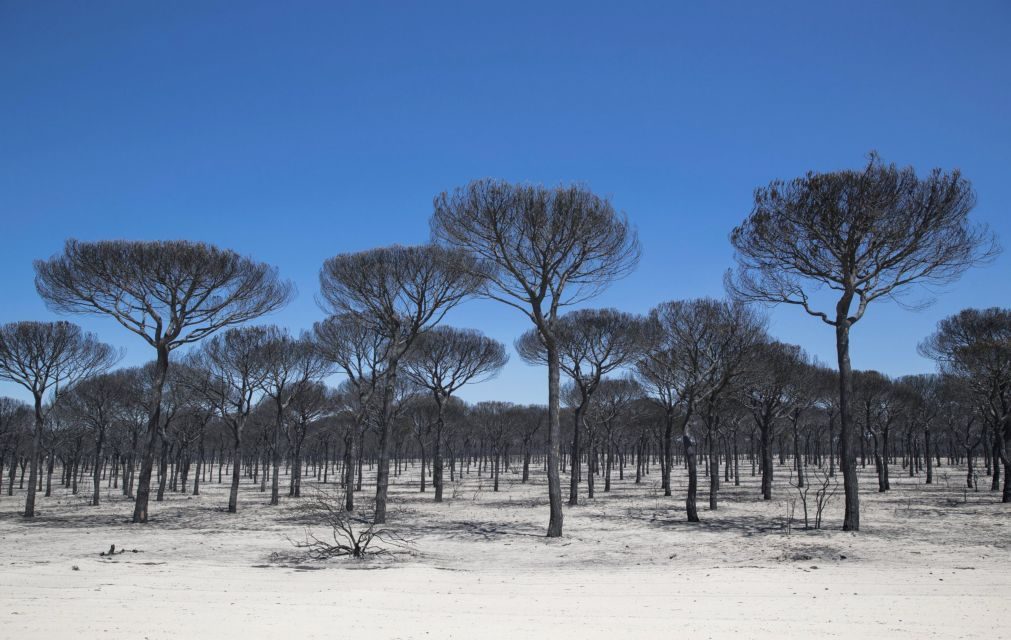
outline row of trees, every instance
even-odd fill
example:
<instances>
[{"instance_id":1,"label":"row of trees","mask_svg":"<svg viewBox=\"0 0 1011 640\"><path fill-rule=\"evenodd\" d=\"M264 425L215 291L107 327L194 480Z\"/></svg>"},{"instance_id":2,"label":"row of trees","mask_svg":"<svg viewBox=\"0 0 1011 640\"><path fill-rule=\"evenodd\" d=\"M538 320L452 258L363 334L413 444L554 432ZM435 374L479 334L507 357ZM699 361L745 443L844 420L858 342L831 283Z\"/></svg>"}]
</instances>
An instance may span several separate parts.
<instances>
[{"instance_id":1,"label":"row of trees","mask_svg":"<svg viewBox=\"0 0 1011 640\"><path fill-rule=\"evenodd\" d=\"M998 251L992 235L967 220L975 199L970 184L956 172L935 171L923 178L873 157L863 170L816 174L756 190L754 211L731 235L738 267L726 277L732 301L708 299L662 303L641 320L614 310L563 311L584 302L636 267L640 250L635 231L611 203L580 186L550 188L481 180L435 197L431 245L396 246L334 256L320 271L320 304L330 316L298 339L272 327L236 327L284 306L295 290L270 267L232 252L193 242L68 242L62 254L36 263L36 289L57 312L106 314L146 340L156 352L146 404L147 425L140 437L134 522L146 522L155 455L163 440L168 379L179 368L179 385L197 389L233 433L233 499L245 424L260 393L275 409L270 441L273 502L277 500L285 412L308 390L335 371L345 375L343 394L358 435L370 424L376 435L376 523L385 522L392 439L407 382L427 389L436 409L435 432L446 429L444 409L460 386L492 375L504 362L504 349L476 333L437 326L448 311L470 296L488 297L523 312L533 326L516 344L524 359L547 365L546 466L550 509L548 536L561 536L562 373L570 377L574 424L570 461L570 503L582 476L584 418L608 373L627 367L663 415L661 466L666 494L678 437L689 473L688 518L696 521L697 446L702 432L713 439L726 421L726 406L749 398L746 381L764 354L797 371L798 349L776 345L766 336L761 316L747 302L795 304L835 328L838 354L838 443L846 496L845 529L859 529L853 375L849 359L849 329L878 297L897 297L915 283L948 282ZM116 352L69 323L17 323L5 326L0 341L0 373L31 390L36 404L31 478L35 479L46 415L46 397L111 366ZM434 439L433 457L436 493L441 496L442 438ZM930 347L953 375L966 376L961 365L939 345ZM830 312L819 310L819 287L835 294ZM200 342L185 358L171 357L178 348ZM24 514L34 514L34 480ZM773 407L765 409L769 424L783 417ZM343 446L347 457L357 440L351 437Z\"/></svg>"},{"instance_id":2,"label":"row of trees","mask_svg":"<svg viewBox=\"0 0 1011 640\"><path fill-rule=\"evenodd\" d=\"M201 478L213 471L206 468L216 460L220 483L222 469L230 468L229 512L236 512L240 477L260 480L263 492L270 483L270 504L278 504L281 464L289 474L288 496L300 496L303 470L310 460L326 483L331 467L340 471L340 482L361 490L363 461L373 467L377 451L377 415L370 415L361 431L357 429L355 398L346 388L334 389L314 380L290 392L278 413L278 385L269 381L278 368L276 361L268 360L277 344L269 344L242 359L246 365L230 368L235 386L229 391L223 378L213 379L227 369L199 367L208 352L219 353L223 342L251 344L250 334L263 334L262 327L230 330L172 369L164 390L156 469L158 502L163 499L166 489L185 491L192 476L192 492L199 495ZM49 462L46 495L50 493L55 460L60 462L65 484L76 490L87 469L92 475L92 505L99 505L103 479L107 487L121 488L124 495L134 496L142 434L149 411L147 405L156 369L153 363L143 367L122 369L89 377L62 392L54 406L45 406L47 422L42 438L40 464ZM532 454L540 448L533 438L543 420L544 409L490 401L469 408L454 398L445 400L441 408L433 401L429 390L419 385L404 385L394 403L393 451L400 457L415 441L432 469L441 470L430 459L436 429L442 429L442 442L452 446L453 460L464 451L480 452L511 441L514 433L522 433L527 475ZM0 471L8 464L11 494L18 465L22 470L33 455L30 405L9 398L0 398ZM354 509L353 499L349 497L348 510ZM236 401L230 407L226 394Z\"/></svg>"},{"instance_id":3,"label":"row of trees","mask_svg":"<svg viewBox=\"0 0 1011 640\"><path fill-rule=\"evenodd\" d=\"M288 478L287 495L299 497L304 473L325 484L331 476L347 491L346 510L354 510L354 492L362 489L363 464L374 467L377 450L376 420L369 417L359 432L352 393L313 382L295 390L278 418L276 386L267 382L277 341L249 358L257 372L243 438L236 441L235 421L222 416L219 393L206 384L209 371L196 368L203 354L195 354L176 369L167 382L156 470L158 501L169 491L200 493L202 482L225 479L230 484L229 509L235 512L240 478L260 487L276 505L282 464ZM724 393L704 398L701 410L684 428L695 439L709 482L709 509L717 509L721 480L740 484L742 460L762 477L761 496L771 500L776 453L794 485L804 489L809 464L825 479L836 474L838 415L832 371L809 362L796 346L765 342L748 356L744 371ZM879 491L890 490L890 466L900 464L911 476L924 471L928 485L935 482L935 464L964 465L967 488L975 489L983 467L997 490L1001 472L999 425L962 378L950 374L910 376L894 380L872 371L854 373L855 418L861 432L859 460L877 469ZM532 465L543 464L544 407L485 402L471 406L451 397L439 403L428 388L407 378L396 398L391 442L395 473L421 459L420 490L425 491L429 477L440 502L444 467L436 452L448 451L450 479L487 467L497 492L501 473L511 468L526 483ZM152 365L95 375L64 391L49 418L42 444L46 495L50 494L55 463L59 462L61 481L75 492L91 478L92 504L99 504L102 486L133 496L139 435L145 426L148 395L156 366ZM660 486L670 488L670 468L689 465L691 452L681 440L665 441L666 412L639 380L631 377L601 378L588 400L574 380L564 386L563 437L573 445L567 453L571 470L586 464L586 474L571 473L570 498L575 498L583 481L589 498L594 498L596 478L608 493L614 474L622 478L634 468L636 484L659 466ZM31 407L10 399L0 401L0 471L8 470L7 492L12 493L18 466L23 474L30 455ZM404 361L415 367L433 354L420 352ZM976 455L984 461L977 471Z\"/></svg>"}]
</instances>

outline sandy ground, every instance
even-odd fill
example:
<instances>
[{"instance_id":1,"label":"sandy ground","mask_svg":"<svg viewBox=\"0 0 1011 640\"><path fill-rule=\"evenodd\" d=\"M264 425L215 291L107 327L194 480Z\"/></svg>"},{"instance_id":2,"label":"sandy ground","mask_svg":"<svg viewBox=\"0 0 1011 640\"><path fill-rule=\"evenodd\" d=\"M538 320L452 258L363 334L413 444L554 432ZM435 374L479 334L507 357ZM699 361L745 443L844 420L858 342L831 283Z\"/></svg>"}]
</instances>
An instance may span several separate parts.
<instances>
[{"instance_id":1,"label":"sandy ground","mask_svg":"<svg viewBox=\"0 0 1011 640\"><path fill-rule=\"evenodd\" d=\"M240 514L223 513L227 491L217 483L205 485L202 496L172 495L152 506L152 521L144 527L128 524L132 504L109 489L102 507L89 507L85 486L77 497L62 488L40 503L40 517L27 523L16 514L24 498L0 496L0 638L241 638L276 637L333 638L366 631L373 638L620 638L659 634L698 638L835 637L959 638L1004 637L1011 620L1011 510L988 491L963 493L961 470L939 469L939 483L930 487L894 469L893 491L878 495L870 468L862 475L862 530L858 535L838 531L842 502L837 498L826 515L826 531L804 531L796 521L788 534L785 473L778 473L775 501L758 501L758 479L746 475L740 487L723 486L719 510L708 511L706 490L700 496L702 524L683 522L684 477L677 477L673 499L657 492L657 473L637 486L630 480L616 482L613 492L566 510L564 539L543 538L547 518L546 489L541 475L525 486L514 473L504 474L500 492L473 473L447 492L448 503L434 505L431 493L420 494L416 467L395 480L391 524L414 541L409 552L377 560L316 562L299 558L290 540L302 537L306 523L290 498L273 508L253 484L242 486ZM110 544L139 552L101 558Z\"/></svg>"}]
</instances>

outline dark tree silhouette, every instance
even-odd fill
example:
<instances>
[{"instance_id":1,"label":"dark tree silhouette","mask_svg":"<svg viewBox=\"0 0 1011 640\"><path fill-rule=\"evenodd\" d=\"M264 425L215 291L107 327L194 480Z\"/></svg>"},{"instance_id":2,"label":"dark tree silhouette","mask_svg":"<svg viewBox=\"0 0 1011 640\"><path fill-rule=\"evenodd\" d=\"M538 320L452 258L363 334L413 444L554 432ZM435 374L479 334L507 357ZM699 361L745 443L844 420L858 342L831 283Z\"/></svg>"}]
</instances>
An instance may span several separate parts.
<instances>
[{"instance_id":1,"label":"dark tree silhouette","mask_svg":"<svg viewBox=\"0 0 1011 640\"><path fill-rule=\"evenodd\" d=\"M555 327L555 334L561 370L572 379L575 393L573 405L573 437L570 456L571 467L569 505L578 505L578 486L581 479L581 452L580 435L585 426L585 415L592 397L603 377L615 370L631 363L639 354L642 348L642 320L634 315L613 309L585 309L570 312L560 316ZM516 342L515 346L522 359L531 364L547 364L548 353L539 331L532 329L523 334Z\"/></svg>"},{"instance_id":2,"label":"dark tree silhouette","mask_svg":"<svg viewBox=\"0 0 1011 640\"><path fill-rule=\"evenodd\" d=\"M435 328L419 337L404 360L405 375L418 386L430 392L436 408L433 427L432 474L432 483L435 489L435 502L443 502L443 458L442 453L446 426L445 413L446 405L453 394L466 384L485 381L494 377L508 360L504 345L475 331L444 326Z\"/></svg>"},{"instance_id":3,"label":"dark tree silhouette","mask_svg":"<svg viewBox=\"0 0 1011 640\"><path fill-rule=\"evenodd\" d=\"M723 319L717 321L715 340L707 347L712 364L710 373L703 378L700 418L706 429L706 437L709 443L708 467L710 484L709 501L709 510L718 510L718 500L720 455L718 449L719 435L728 427L733 425L736 405L733 396L752 363L750 357L755 348L766 340L765 321L750 309L740 304L732 303L724 306L722 310ZM690 459L689 498L693 508L695 500L694 493L697 483L692 477L692 462ZM686 430L684 439L686 451L693 451L696 447L693 434Z\"/></svg>"},{"instance_id":4,"label":"dark tree silhouette","mask_svg":"<svg viewBox=\"0 0 1011 640\"><path fill-rule=\"evenodd\" d=\"M865 169L812 174L787 182L777 180L756 190L754 207L748 218L730 234L738 269L726 275L727 289L741 299L774 304L784 303L798 306L835 329L840 387L840 448L845 494L844 530L859 530L859 503L850 400L852 392L852 370L849 352L850 328L864 316L868 304L880 298L899 298L914 284L946 284L958 278L965 270L997 253L997 242L984 227L971 225L968 216L976 201L971 185L957 170L947 173L937 169L921 180L912 169L883 164L873 153ZM826 311L817 292L822 286L835 293Z\"/></svg>"},{"instance_id":5,"label":"dark tree silhouette","mask_svg":"<svg viewBox=\"0 0 1011 640\"><path fill-rule=\"evenodd\" d=\"M382 369L382 393L378 416L379 438L375 519L376 524L385 524L389 476L390 439L393 420L393 407L398 369L401 360L419 334L438 324L446 312L477 291L484 279L484 270L478 261L464 252L433 245L395 246L339 255L326 260L320 273L321 305L331 313L351 314L386 340Z\"/></svg>"},{"instance_id":6,"label":"dark tree silhouette","mask_svg":"<svg viewBox=\"0 0 1011 640\"><path fill-rule=\"evenodd\" d=\"M942 372L938 386L938 418L952 440L965 455L966 477L965 488L970 489L976 488L976 476L974 466L974 456L976 448L982 444L986 435L985 421L980 419L980 405L978 397L965 378Z\"/></svg>"},{"instance_id":7,"label":"dark tree silhouette","mask_svg":"<svg viewBox=\"0 0 1011 640\"><path fill-rule=\"evenodd\" d=\"M861 446L865 446L867 440L871 442L880 493L890 490L890 480L887 454L890 449L892 432L902 412L902 393L893 380L877 371L854 371L852 404L854 409L854 423L863 427L860 436L863 441Z\"/></svg>"},{"instance_id":8,"label":"dark tree silhouette","mask_svg":"<svg viewBox=\"0 0 1011 640\"><path fill-rule=\"evenodd\" d=\"M544 405L527 405L518 410L522 415L522 419L517 421L516 435L519 439L522 450L522 469L521 482L526 483L530 478L530 467L535 435L543 428L547 418L547 411Z\"/></svg>"},{"instance_id":9,"label":"dark tree silhouette","mask_svg":"<svg viewBox=\"0 0 1011 640\"><path fill-rule=\"evenodd\" d=\"M615 452L619 445L619 433L624 425L622 418L626 423L630 417L628 412L635 402L643 397L643 390L639 382L629 376L619 378L602 378L593 394L593 401L590 407L591 419L599 423L602 430L602 436L605 453L604 474L604 492L610 492Z\"/></svg>"},{"instance_id":10,"label":"dark tree silhouette","mask_svg":"<svg viewBox=\"0 0 1011 640\"><path fill-rule=\"evenodd\" d=\"M475 426L482 434L491 448L493 491L498 492L500 488L500 475L503 464L503 460L512 438L515 434L520 423L525 422L526 413L524 408L509 402L495 401L482 401L472 406L469 412Z\"/></svg>"},{"instance_id":11,"label":"dark tree silhouette","mask_svg":"<svg viewBox=\"0 0 1011 640\"><path fill-rule=\"evenodd\" d=\"M333 416L340 407L342 399L338 393L321 382L311 382L304 385L299 385L288 406L290 418L289 425L285 432L291 454L291 466L292 470L289 491L291 497L301 497L303 466L303 445L310 430L314 425L321 430L328 428L334 421L326 419ZM328 462L324 455L324 465Z\"/></svg>"},{"instance_id":12,"label":"dark tree silhouette","mask_svg":"<svg viewBox=\"0 0 1011 640\"><path fill-rule=\"evenodd\" d=\"M0 489L2 489L3 479L3 465L6 460L8 452L12 455L9 473L10 481L8 488L8 495L12 495L15 471L17 467L18 450L23 436L28 430L32 422L32 408L27 404L19 400L5 396L0 398ZM0 496L4 492L0 491Z\"/></svg>"},{"instance_id":13,"label":"dark tree silhouette","mask_svg":"<svg viewBox=\"0 0 1011 640\"><path fill-rule=\"evenodd\" d=\"M261 359L264 374L261 384L262 390L273 405L274 413L274 424L269 445L272 467L270 505L279 505L279 477L281 458L280 439L284 424L285 413L293 399L302 391L330 374L332 365L322 354L308 334L295 339L286 330L276 327L267 327L268 337L262 346Z\"/></svg>"},{"instance_id":14,"label":"dark tree silhouette","mask_svg":"<svg viewBox=\"0 0 1011 640\"><path fill-rule=\"evenodd\" d=\"M356 450L364 436L380 384L379 376L388 350L388 340L368 322L353 313L341 313L314 324L315 343L322 356L338 367L347 378L342 384L344 405L352 417L351 424L344 431L344 481L345 493L344 508L348 511L354 511L354 490Z\"/></svg>"},{"instance_id":15,"label":"dark tree silhouette","mask_svg":"<svg viewBox=\"0 0 1011 640\"><path fill-rule=\"evenodd\" d=\"M919 429L922 434L926 477L925 484L934 484L933 458L936 452L936 445L934 441L934 424L940 413L942 393L943 393L941 376L934 374L915 374L899 377L898 382L902 390L901 396L902 408L912 429Z\"/></svg>"},{"instance_id":16,"label":"dark tree silhouette","mask_svg":"<svg viewBox=\"0 0 1011 640\"><path fill-rule=\"evenodd\" d=\"M749 377L742 385L745 404L749 410L759 433L759 447L762 473L761 492L764 500L771 500L774 471L772 451L772 444L781 426L781 420L792 410L796 386L803 382L797 375L807 364L806 355L800 347L775 341L768 341L756 346L752 351Z\"/></svg>"},{"instance_id":17,"label":"dark tree silhouette","mask_svg":"<svg viewBox=\"0 0 1011 640\"><path fill-rule=\"evenodd\" d=\"M243 436L249 417L260 397L268 373L265 361L266 346L274 337L270 327L253 326L229 329L212 337L187 359L188 372L195 375L208 375L208 381L191 382L191 387L202 391L207 399L216 409L231 431L233 443L232 477L228 506L228 513L237 513L238 492L242 462L241 451Z\"/></svg>"},{"instance_id":18,"label":"dark tree silhouette","mask_svg":"<svg viewBox=\"0 0 1011 640\"><path fill-rule=\"evenodd\" d=\"M706 298L662 303L650 311L646 325L644 354L636 364L638 378L649 395L664 412L661 461L662 483L665 495L671 495L671 469L673 462L673 438L676 420L681 434L689 473L689 484L686 502L687 517L690 522L699 522L696 506L697 476L696 440L689 428L702 400L726 387L742 372L741 363L753 345L764 338L764 322L742 303Z\"/></svg>"},{"instance_id":19,"label":"dark tree silhouette","mask_svg":"<svg viewBox=\"0 0 1011 640\"><path fill-rule=\"evenodd\" d=\"M93 433L95 462L93 470L93 487L92 506L100 505L100 485L103 453L106 440L113 423L122 419L126 395L130 391L129 372L116 371L86 378L77 383L67 392L65 399L68 413Z\"/></svg>"},{"instance_id":20,"label":"dark tree silhouette","mask_svg":"<svg viewBox=\"0 0 1011 640\"><path fill-rule=\"evenodd\" d=\"M959 378L976 398L994 435L993 449L1004 468L1003 503L1011 502L1011 309L990 308L986 309L966 309L939 322L937 331L920 344L920 353L937 361L943 373Z\"/></svg>"},{"instance_id":21,"label":"dark tree silhouette","mask_svg":"<svg viewBox=\"0 0 1011 640\"><path fill-rule=\"evenodd\" d=\"M45 397L51 392L58 394L61 388L72 385L88 376L111 367L118 360L119 354L110 346L101 342L92 334L83 332L77 325L63 321L53 323L23 321L0 326L0 377L26 388L33 395L35 420L30 453L29 484L24 513L27 518L34 517L36 492L44 426L47 414L56 402L44 406Z\"/></svg>"},{"instance_id":22,"label":"dark tree silhouette","mask_svg":"<svg viewBox=\"0 0 1011 640\"><path fill-rule=\"evenodd\" d=\"M156 350L156 375L138 481L133 522L147 522L154 449L158 435L161 405L171 352L182 345L196 342L221 329L248 321L283 307L293 296L293 285L278 278L276 269L233 252L202 243L182 241L141 242L137 241L104 241L91 243L68 239L62 254L35 262L36 288L49 307L59 312L104 314L110 316L127 329L141 337Z\"/></svg>"},{"instance_id":23,"label":"dark tree silhouette","mask_svg":"<svg viewBox=\"0 0 1011 640\"><path fill-rule=\"evenodd\" d=\"M637 235L624 216L616 212L611 203L580 186L564 186L551 189L533 185L517 185L490 179L473 182L450 193L445 192L436 197L431 225L433 237L442 244L467 251L491 266L482 295L517 308L529 318L539 333L547 354L548 376L548 458L547 466L550 512L547 536L562 536L563 520L559 470L561 433L560 428L560 356L555 329L561 309L593 297L614 280L629 274L636 267L640 253Z\"/></svg>"}]
</instances>

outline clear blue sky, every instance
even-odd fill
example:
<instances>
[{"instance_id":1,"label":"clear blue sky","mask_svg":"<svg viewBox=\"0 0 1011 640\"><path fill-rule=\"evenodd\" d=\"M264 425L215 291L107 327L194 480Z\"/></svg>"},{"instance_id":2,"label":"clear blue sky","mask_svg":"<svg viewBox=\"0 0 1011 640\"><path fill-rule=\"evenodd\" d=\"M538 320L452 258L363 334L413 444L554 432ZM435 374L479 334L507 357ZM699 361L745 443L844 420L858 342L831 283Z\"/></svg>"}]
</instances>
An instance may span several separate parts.
<instances>
[{"instance_id":1,"label":"clear blue sky","mask_svg":"<svg viewBox=\"0 0 1011 640\"><path fill-rule=\"evenodd\" d=\"M300 287L297 301L269 320L302 329L323 316L314 301L319 265L332 254L388 244L424 242L433 194L485 176L550 184L579 181L610 197L637 225L645 251L639 270L593 302L643 313L660 300L722 294L721 276L732 260L726 234L749 213L752 189L776 178L861 165L871 148L899 164L962 169L978 189L977 219L988 223L1011 245L1011 4L1004 2L536 2L0 2L0 322L54 318L34 293L31 260L60 251L64 238L199 238L274 263ZM877 304L853 332L853 365L895 375L932 369L914 350L939 319L966 306L1011 305L1010 255L968 275L925 312L909 312L889 303ZM833 331L791 307L772 312L772 332L832 363ZM544 374L514 359L500 379L467 390L467 399L544 400ZM528 326L518 312L487 301L468 303L448 317L453 324L478 328L508 344ZM127 364L139 364L152 355L146 346L106 319L73 317L106 340L128 348Z\"/></svg>"}]
</instances>

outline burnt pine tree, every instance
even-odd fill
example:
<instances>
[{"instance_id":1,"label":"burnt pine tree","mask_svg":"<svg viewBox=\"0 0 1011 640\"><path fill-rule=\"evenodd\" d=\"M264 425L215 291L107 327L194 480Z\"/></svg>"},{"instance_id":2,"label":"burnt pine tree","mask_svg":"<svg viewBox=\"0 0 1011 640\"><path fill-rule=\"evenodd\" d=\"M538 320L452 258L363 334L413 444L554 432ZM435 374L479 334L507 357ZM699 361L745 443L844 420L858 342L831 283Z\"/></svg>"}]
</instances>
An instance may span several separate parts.
<instances>
[{"instance_id":1,"label":"burnt pine tree","mask_svg":"<svg viewBox=\"0 0 1011 640\"><path fill-rule=\"evenodd\" d=\"M264 375L260 384L262 390L273 406L274 412L274 422L269 445L272 469L270 505L279 505L279 478L281 458L280 439L283 430L284 416L291 402L302 391L330 374L332 365L316 347L309 334L296 338L290 335L287 330L276 327L267 327L268 338L262 346L261 359Z\"/></svg>"},{"instance_id":2,"label":"burnt pine tree","mask_svg":"<svg viewBox=\"0 0 1011 640\"><path fill-rule=\"evenodd\" d=\"M0 396L0 489L2 489L3 479L3 465L6 460L8 452L12 453L10 466L11 480L8 490L11 496L13 492L13 475L17 465L17 453L22 435L32 420L32 408L26 403L10 397Z\"/></svg>"},{"instance_id":3,"label":"burnt pine tree","mask_svg":"<svg viewBox=\"0 0 1011 640\"><path fill-rule=\"evenodd\" d=\"M414 384L430 393L436 408L433 427L432 474L432 483L435 489L435 502L443 502L443 458L442 453L446 422L445 417L446 406L453 394L466 384L489 380L495 376L508 361L504 345L475 331L444 326L435 328L419 337L405 359L405 374Z\"/></svg>"},{"instance_id":4,"label":"burnt pine tree","mask_svg":"<svg viewBox=\"0 0 1011 640\"><path fill-rule=\"evenodd\" d=\"M702 400L714 393L719 393L741 373L741 364L752 345L764 337L764 322L743 304L708 298L665 302L651 310L646 322L643 354L635 365L637 377L649 396L663 412L663 429L660 439L662 451L661 460L662 487L666 496L672 495L671 476L673 461L673 438L676 432L680 432L689 474L689 483L686 504L687 517L690 522L698 522L696 503L697 481L697 441L689 428Z\"/></svg>"},{"instance_id":5,"label":"burnt pine tree","mask_svg":"<svg viewBox=\"0 0 1011 640\"><path fill-rule=\"evenodd\" d=\"M320 382L316 381L299 387L288 406L288 410L290 418L288 427L285 432L291 454L291 464L292 470L289 489L289 496L300 497L303 477L303 446L311 429L317 429L318 434L321 430L323 438L329 437L325 434L334 423L333 415L341 403L342 399L339 393Z\"/></svg>"},{"instance_id":6,"label":"burnt pine tree","mask_svg":"<svg viewBox=\"0 0 1011 640\"><path fill-rule=\"evenodd\" d=\"M146 442L142 445L140 474L138 478L133 522L147 522L154 449L158 438L162 396L168 372L170 353L181 346L195 342L224 328L245 322L283 307L293 296L293 285L279 278L276 269L233 252L202 243L183 241L117 241L83 242L71 239L66 242L63 253L35 262L36 288L49 307L60 312L101 314L110 316L127 329L143 338L156 352L156 372L147 425Z\"/></svg>"},{"instance_id":7,"label":"burnt pine tree","mask_svg":"<svg viewBox=\"0 0 1011 640\"><path fill-rule=\"evenodd\" d=\"M854 393L852 399L852 405L854 409L854 423L862 427L861 434L863 440L862 447L870 443L878 480L880 493L890 490L890 480L887 453L890 449L891 432L903 410L902 402L903 390L891 378L877 371L854 371Z\"/></svg>"},{"instance_id":8,"label":"burnt pine tree","mask_svg":"<svg viewBox=\"0 0 1011 640\"><path fill-rule=\"evenodd\" d=\"M190 353L187 359L187 372L191 389L199 392L216 410L231 432L232 438L232 474L228 505L228 513L236 513L242 462L241 448L244 434L249 417L262 395L262 389L268 374L265 359L266 346L274 337L269 327L251 326L229 329L212 337L201 345L200 349ZM196 376L206 376L206 380L197 380Z\"/></svg>"},{"instance_id":9,"label":"burnt pine tree","mask_svg":"<svg viewBox=\"0 0 1011 640\"><path fill-rule=\"evenodd\" d=\"M563 519L559 469L561 433L560 428L560 353L555 329L561 309L593 297L611 282L630 273L637 266L640 250L636 233L623 214L616 212L611 202L580 186L546 187L534 185L518 185L499 180L487 179L472 182L450 193L444 192L435 198L431 226L433 238L442 245L464 250L490 267L481 295L516 308L530 319L540 335L547 355L548 389L547 471L550 512L547 536L562 536Z\"/></svg>"},{"instance_id":10,"label":"burnt pine tree","mask_svg":"<svg viewBox=\"0 0 1011 640\"><path fill-rule=\"evenodd\" d=\"M559 317L555 332L561 370L571 378L574 386L573 419L574 428L570 456L571 467L569 501L570 506L578 505L578 487L581 480L581 454L580 435L584 428L586 413L593 395L604 376L619 368L631 363L640 353L642 346L642 320L631 314L612 309L583 309L567 313ZM547 350L539 332L534 328L523 334L515 343L516 350L526 362L533 364L547 364Z\"/></svg>"},{"instance_id":11,"label":"burnt pine tree","mask_svg":"<svg viewBox=\"0 0 1011 640\"><path fill-rule=\"evenodd\" d=\"M852 392L852 370L849 345L851 327L863 317L869 304L882 297L896 299L916 284L946 284L958 278L966 269L991 257L998 251L996 240L985 227L972 225L968 216L976 201L971 185L957 170L949 172L936 169L921 179L912 169L886 165L873 153L864 169L809 174L791 181L777 180L755 191L754 206L748 218L730 234L738 269L727 272L727 289L741 299L767 303L796 305L835 329L838 364L840 405L840 449L845 495L844 530L859 531L859 503L850 399ZM831 301L819 293L819 289L831 291Z\"/></svg>"},{"instance_id":12,"label":"burnt pine tree","mask_svg":"<svg viewBox=\"0 0 1011 640\"><path fill-rule=\"evenodd\" d=\"M966 309L941 321L936 332L920 344L920 353L935 360L942 372L958 379L967 391L974 397L994 436L992 447L997 461L1004 467L1003 502L1011 504L1011 309L989 308L985 309ZM998 481L995 473L994 490Z\"/></svg>"},{"instance_id":13,"label":"burnt pine tree","mask_svg":"<svg viewBox=\"0 0 1011 640\"><path fill-rule=\"evenodd\" d=\"M67 408L67 413L93 434L94 440L93 494L91 505L98 506L100 502L101 474L105 444L112 424L123 419L124 402L129 389L129 373L121 370L88 377L75 384L64 397Z\"/></svg>"},{"instance_id":14,"label":"burnt pine tree","mask_svg":"<svg viewBox=\"0 0 1011 640\"><path fill-rule=\"evenodd\" d=\"M616 452L619 446L620 433L630 419L629 410L636 400L642 399L643 391L641 385L633 377L602 378L593 395L593 401L590 408L590 419L596 421L602 429L602 442L605 454L604 472L605 492L610 492L612 471Z\"/></svg>"},{"instance_id":15,"label":"burnt pine tree","mask_svg":"<svg viewBox=\"0 0 1011 640\"><path fill-rule=\"evenodd\" d=\"M715 450L724 410L737 385L747 374L753 349L767 339L765 318L749 306L735 301L710 301L697 307L698 318L695 334L702 347L701 352L703 367L696 366L701 375L699 390L703 408L700 416L707 429L710 442L709 468L710 472L710 510L717 510L719 457ZM694 461L689 457L689 513L695 510L697 482L693 468ZM686 454L695 451L697 446L690 422L682 436Z\"/></svg>"},{"instance_id":16,"label":"burnt pine tree","mask_svg":"<svg viewBox=\"0 0 1011 640\"><path fill-rule=\"evenodd\" d=\"M934 374L914 374L901 377L898 381L903 388L903 408L907 415L912 427L921 431L924 449L923 454L926 475L925 484L934 484L934 461L937 451L934 435L934 427L941 410L942 382L941 376Z\"/></svg>"},{"instance_id":17,"label":"burnt pine tree","mask_svg":"<svg viewBox=\"0 0 1011 640\"><path fill-rule=\"evenodd\" d=\"M484 270L478 261L464 252L435 245L394 246L338 255L325 261L320 273L321 304L326 311L335 314L350 314L385 340L381 374L381 396L378 405L378 454L376 499L374 514L375 524L385 524L389 475L389 461L398 370L401 361L419 334L437 325L447 311L478 290L484 279Z\"/></svg>"},{"instance_id":18,"label":"burnt pine tree","mask_svg":"<svg viewBox=\"0 0 1011 640\"><path fill-rule=\"evenodd\" d=\"M759 432L759 447L762 473L761 492L764 500L771 500L774 471L772 445L783 419L792 410L796 386L803 383L797 374L808 365L804 351L798 346L767 340L753 349L748 379L742 384L744 404L748 409Z\"/></svg>"},{"instance_id":19,"label":"burnt pine tree","mask_svg":"<svg viewBox=\"0 0 1011 640\"><path fill-rule=\"evenodd\" d=\"M24 513L25 518L35 517L35 502L44 427L48 412L55 406L57 398L45 405L44 401L49 394L57 395L62 387L70 386L91 375L111 367L119 359L119 354L110 346L101 342L92 334L83 332L77 325L65 321L43 322L21 321L0 326L0 377L24 387L32 394L34 402L34 427L32 434L29 463L29 481Z\"/></svg>"},{"instance_id":20,"label":"burnt pine tree","mask_svg":"<svg viewBox=\"0 0 1011 640\"><path fill-rule=\"evenodd\" d=\"M343 466L345 495L344 510L354 511L354 500L356 448L364 437L379 385L379 377L388 347L388 340L369 323L352 313L341 313L314 324L314 341L322 356L337 367L347 378L342 384L342 402L351 418L351 424L344 429L344 462Z\"/></svg>"}]
</instances>

